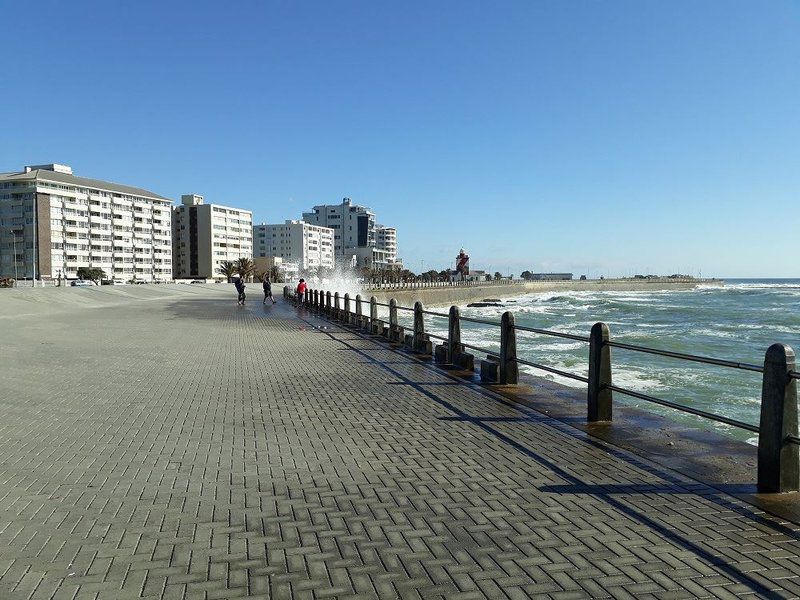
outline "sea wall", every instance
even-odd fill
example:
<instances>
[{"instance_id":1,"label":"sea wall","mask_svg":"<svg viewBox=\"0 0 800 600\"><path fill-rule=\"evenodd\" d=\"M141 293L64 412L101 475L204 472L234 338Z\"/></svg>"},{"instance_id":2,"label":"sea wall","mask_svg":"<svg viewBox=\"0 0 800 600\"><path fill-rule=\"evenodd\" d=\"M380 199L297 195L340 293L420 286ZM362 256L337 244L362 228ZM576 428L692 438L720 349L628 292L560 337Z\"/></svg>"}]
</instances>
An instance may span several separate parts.
<instances>
[{"instance_id":1,"label":"sea wall","mask_svg":"<svg viewBox=\"0 0 800 600\"><path fill-rule=\"evenodd\" d=\"M386 302L393 297L401 306L412 306L415 301L420 301L426 306L441 306L458 305L490 298L505 298L523 295L529 293L522 284L510 284L506 285L500 285L465 287L454 287L407 289L400 289L367 291L362 297L369 298L372 294L381 302Z\"/></svg>"},{"instance_id":2,"label":"sea wall","mask_svg":"<svg viewBox=\"0 0 800 600\"><path fill-rule=\"evenodd\" d=\"M456 287L452 286L411 289L404 288L385 290L375 290L365 291L361 296L366 299L373 295L381 302L386 302L393 297L400 305L411 306L416 301L420 301L426 306L440 306L459 305L491 298L510 298L532 293L579 291L633 291L677 291L694 289L700 285L707 286L723 286L722 280L679 280L659 279L643 280L621 279L601 280L542 281L511 283L504 285L493 284L484 286Z\"/></svg>"}]
</instances>

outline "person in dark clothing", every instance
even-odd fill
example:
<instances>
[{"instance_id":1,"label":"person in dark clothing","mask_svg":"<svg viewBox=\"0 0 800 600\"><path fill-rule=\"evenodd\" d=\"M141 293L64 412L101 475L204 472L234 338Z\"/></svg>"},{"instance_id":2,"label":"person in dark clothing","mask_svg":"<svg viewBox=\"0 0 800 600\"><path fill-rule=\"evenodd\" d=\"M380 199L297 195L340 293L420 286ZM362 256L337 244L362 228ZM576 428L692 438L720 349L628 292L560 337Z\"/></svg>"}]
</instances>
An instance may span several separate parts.
<instances>
[{"instance_id":1,"label":"person in dark clothing","mask_svg":"<svg viewBox=\"0 0 800 600\"><path fill-rule=\"evenodd\" d=\"M235 286L238 293L238 305L244 305L246 297L245 290L245 284L243 278L236 279Z\"/></svg>"},{"instance_id":2,"label":"person in dark clothing","mask_svg":"<svg viewBox=\"0 0 800 600\"><path fill-rule=\"evenodd\" d=\"M264 277L263 284L264 297L263 304L266 304L267 299L271 299L273 304L277 303L272 294L271 287L271 283L268 277Z\"/></svg>"}]
</instances>

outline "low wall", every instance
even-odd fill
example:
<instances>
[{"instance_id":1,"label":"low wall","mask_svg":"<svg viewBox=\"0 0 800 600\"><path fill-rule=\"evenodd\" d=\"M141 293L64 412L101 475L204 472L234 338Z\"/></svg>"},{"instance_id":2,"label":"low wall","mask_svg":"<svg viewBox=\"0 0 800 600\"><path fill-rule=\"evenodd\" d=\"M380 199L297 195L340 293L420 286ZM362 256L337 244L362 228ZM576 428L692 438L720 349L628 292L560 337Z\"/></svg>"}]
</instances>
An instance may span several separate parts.
<instances>
[{"instance_id":1,"label":"low wall","mask_svg":"<svg viewBox=\"0 0 800 600\"><path fill-rule=\"evenodd\" d=\"M502 299L533 293L579 291L656 291L671 290L678 291L695 289L698 285L709 286L723 286L722 280L648 280L611 279L605 280L542 281L511 283L504 285L497 285L458 287L449 286L413 289L399 289L364 291L361 296L366 300L373 294L380 302L386 302L393 297L401 306L411 306L416 301L420 301L426 306L441 306L458 305L490 299Z\"/></svg>"},{"instance_id":2,"label":"low wall","mask_svg":"<svg viewBox=\"0 0 800 600\"><path fill-rule=\"evenodd\" d=\"M531 281L523 284L527 292L581 291L673 291L690 290L700 286L722 287L725 283L721 280L681 279L616 279L594 280L550 281Z\"/></svg>"},{"instance_id":3,"label":"low wall","mask_svg":"<svg viewBox=\"0 0 800 600\"><path fill-rule=\"evenodd\" d=\"M500 285L465 287L454 287L432 288L384 290L367 291L361 297L367 299L373 294L380 302L386 302L393 297L401 306L412 306L415 301L420 301L426 306L441 306L458 305L493 298L505 298L523 295L529 292L523 284L510 284L506 285Z\"/></svg>"}]
</instances>

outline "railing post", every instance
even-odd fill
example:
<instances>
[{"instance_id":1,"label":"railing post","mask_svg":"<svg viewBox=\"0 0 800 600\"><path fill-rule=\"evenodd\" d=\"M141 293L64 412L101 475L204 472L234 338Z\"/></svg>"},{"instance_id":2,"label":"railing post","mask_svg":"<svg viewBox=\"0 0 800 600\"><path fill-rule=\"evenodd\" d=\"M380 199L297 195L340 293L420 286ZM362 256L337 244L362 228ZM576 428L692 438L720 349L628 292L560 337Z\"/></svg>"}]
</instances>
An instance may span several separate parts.
<instances>
[{"instance_id":1,"label":"railing post","mask_svg":"<svg viewBox=\"0 0 800 600\"><path fill-rule=\"evenodd\" d=\"M594 323L590 333L589 348L589 374L588 379L587 418L588 422L612 421L612 390L607 387L612 384L611 349L608 344L610 333L608 326L603 322Z\"/></svg>"},{"instance_id":2,"label":"railing post","mask_svg":"<svg viewBox=\"0 0 800 600\"><path fill-rule=\"evenodd\" d=\"M304 303L307 307L310 303L310 291L307 287L304 291Z\"/></svg>"},{"instance_id":3,"label":"railing post","mask_svg":"<svg viewBox=\"0 0 800 600\"><path fill-rule=\"evenodd\" d=\"M350 302L350 297L349 293L345 293L344 298L344 314L342 319L345 323L349 323L351 319L350 310L351 303Z\"/></svg>"},{"instance_id":4,"label":"railing post","mask_svg":"<svg viewBox=\"0 0 800 600\"><path fill-rule=\"evenodd\" d=\"M332 308L332 295L330 291L326 291L325 311L328 316L332 315L331 314Z\"/></svg>"},{"instance_id":5,"label":"railing post","mask_svg":"<svg viewBox=\"0 0 800 600\"><path fill-rule=\"evenodd\" d=\"M795 367L795 354L791 347L783 344L774 344L767 349L764 363L758 450L758 491L762 493L771 493L797 491L800 487L800 447L788 440L788 436L798 436L797 382L788 375Z\"/></svg>"},{"instance_id":6,"label":"railing post","mask_svg":"<svg viewBox=\"0 0 800 600\"><path fill-rule=\"evenodd\" d=\"M414 315L413 338L412 346L415 351L420 351L424 343L424 333L425 335L424 321L423 306L421 302L417 301L414 305Z\"/></svg>"},{"instance_id":7,"label":"railing post","mask_svg":"<svg viewBox=\"0 0 800 600\"><path fill-rule=\"evenodd\" d=\"M319 307L319 291L318 289L314 289L313 294L313 301L314 309L318 311Z\"/></svg>"},{"instance_id":8,"label":"railing post","mask_svg":"<svg viewBox=\"0 0 800 600\"><path fill-rule=\"evenodd\" d=\"M451 306L449 311L448 332L448 360L451 364L455 364L461 351L460 312L458 306Z\"/></svg>"},{"instance_id":9,"label":"railing post","mask_svg":"<svg viewBox=\"0 0 800 600\"><path fill-rule=\"evenodd\" d=\"M505 311L501 318L501 329L500 370L499 384L518 384L518 365L516 361L517 356L516 347L516 336L514 324L514 317L511 312Z\"/></svg>"},{"instance_id":10,"label":"railing post","mask_svg":"<svg viewBox=\"0 0 800 600\"><path fill-rule=\"evenodd\" d=\"M395 341L398 328L398 320L397 305L396 301L393 297L389 302L389 337L390 341Z\"/></svg>"},{"instance_id":11,"label":"railing post","mask_svg":"<svg viewBox=\"0 0 800 600\"><path fill-rule=\"evenodd\" d=\"M362 328L362 302L361 295L357 293L355 300L355 323L358 328Z\"/></svg>"},{"instance_id":12,"label":"railing post","mask_svg":"<svg viewBox=\"0 0 800 600\"><path fill-rule=\"evenodd\" d=\"M283 291L284 299L287 300L289 299L289 288L288 286L284 286Z\"/></svg>"},{"instance_id":13,"label":"railing post","mask_svg":"<svg viewBox=\"0 0 800 600\"><path fill-rule=\"evenodd\" d=\"M380 333L377 329L378 313L377 300L375 296L371 296L370 301L370 317L369 324L370 332L374 334Z\"/></svg>"},{"instance_id":14,"label":"railing post","mask_svg":"<svg viewBox=\"0 0 800 600\"><path fill-rule=\"evenodd\" d=\"M340 320L340 296L338 291L334 293L334 313L333 315L335 319Z\"/></svg>"}]
</instances>

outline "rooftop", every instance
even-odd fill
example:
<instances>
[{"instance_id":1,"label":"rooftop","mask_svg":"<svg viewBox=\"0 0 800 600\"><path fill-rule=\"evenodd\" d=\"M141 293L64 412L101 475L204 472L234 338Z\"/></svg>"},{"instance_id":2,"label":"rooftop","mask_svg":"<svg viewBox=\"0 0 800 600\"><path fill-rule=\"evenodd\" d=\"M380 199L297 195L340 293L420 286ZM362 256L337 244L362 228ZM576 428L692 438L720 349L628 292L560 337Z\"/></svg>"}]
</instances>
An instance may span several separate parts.
<instances>
[{"instance_id":1,"label":"rooftop","mask_svg":"<svg viewBox=\"0 0 800 600\"><path fill-rule=\"evenodd\" d=\"M173 202L171 199L141 188L100 180L76 176L72 174L72 169L67 165L54 164L26 166L22 172L0 173L0 182L8 181L31 182L40 180L58 183L74 185L80 187L96 189Z\"/></svg>"}]
</instances>

